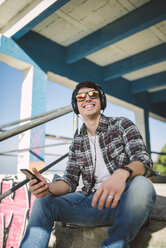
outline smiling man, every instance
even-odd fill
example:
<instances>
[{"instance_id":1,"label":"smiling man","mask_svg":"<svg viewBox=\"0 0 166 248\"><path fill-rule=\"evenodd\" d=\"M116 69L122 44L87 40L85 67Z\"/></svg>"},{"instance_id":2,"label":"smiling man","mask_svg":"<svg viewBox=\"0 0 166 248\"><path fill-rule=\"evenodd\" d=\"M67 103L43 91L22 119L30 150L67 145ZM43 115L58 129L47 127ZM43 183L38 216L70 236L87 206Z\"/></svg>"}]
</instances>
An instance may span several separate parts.
<instances>
[{"instance_id":1,"label":"smiling man","mask_svg":"<svg viewBox=\"0 0 166 248\"><path fill-rule=\"evenodd\" d=\"M95 83L90 81L85 81L78 84L72 94L72 105L74 113L82 115L84 123L78 135L74 138L69 150L68 162L63 178L55 175L52 183L48 183L34 167L33 172L42 182L36 184L36 180L30 180L29 189L36 197L26 232L21 245L22 248L46 248L47 246L54 221L59 221L74 224L81 226L110 226L108 230L108 238L102 242L100 248L128 248L131 240L135 237L141 227L146 221L155 201L156 194L152 184L147 178L150 173L152 166L152 162L144 144L143 140L137 128L129 119L122 117L107 117L101 113L106 107L106 98L103 89ZM83 187L81 191L76 191L79 181L80 175L82 175Z\"/></svg>"}]
</instances>

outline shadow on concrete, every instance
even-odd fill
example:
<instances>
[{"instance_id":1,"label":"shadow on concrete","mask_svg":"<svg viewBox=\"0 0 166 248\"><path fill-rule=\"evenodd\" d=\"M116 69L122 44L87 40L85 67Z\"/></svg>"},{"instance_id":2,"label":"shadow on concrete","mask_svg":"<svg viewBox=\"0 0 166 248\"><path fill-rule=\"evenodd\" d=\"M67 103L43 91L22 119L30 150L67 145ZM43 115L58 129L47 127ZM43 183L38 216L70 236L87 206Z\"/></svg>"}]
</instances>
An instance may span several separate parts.
<instances>
[{"instance_id":1,"label":"shadow on concrete","mask_svg":"<svg viewBox=\"0 0 166 248\"><path fill-rule=\"evenodd\" d=\"M166 207L165 209L166 203L166 197L162 196L157 196L156 202L152 212L151 215L150 223L149 223L143 227L141 229L134 240L131 243L131 248L147 248L154 247L152 248L166 247Z\"/></svg>"}]
</instances>

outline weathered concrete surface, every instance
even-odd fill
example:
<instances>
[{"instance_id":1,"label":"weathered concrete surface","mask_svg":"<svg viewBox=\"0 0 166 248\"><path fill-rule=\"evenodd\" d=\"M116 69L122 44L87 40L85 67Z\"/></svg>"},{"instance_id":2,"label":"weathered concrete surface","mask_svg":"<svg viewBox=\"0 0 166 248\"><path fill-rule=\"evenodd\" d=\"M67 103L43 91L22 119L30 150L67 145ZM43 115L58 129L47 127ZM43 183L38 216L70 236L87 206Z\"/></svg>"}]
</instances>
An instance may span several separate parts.
<instances>
[{"instance_id":1,"label":"weathered concrete surface","mask_svg":"<svg viewBox=\"0 0 166 248\"><path fill-rule=\"evenodd\" d=\"M137 235L135 239L131 243L131 248L166 248L166 184L163 189L163 185L159 185L158 187L157 193L160 194L162 188L162 195L157 195L157 199L154 207L151 214L151 219L149 224L143 227ZM55 227L56 231L55 230L54 240L50 246L48 247L61 248L99 248L102 241L108 237L107 234L108 227L82 228L84 227L78 228L80 227L74 228L62 227L61 223L56 223ZM56 242L55 240L56 236Z\"/></svg>"},{"instance_id":2,"label":"weathered concrete surface","mask_svg":"<svg viewBox=\"0 0 166 248\"><path fill-rule=\"evenodd\" d=\"M156 202L151 214L151 219L149 224L142 228L134 240L133 242L132 240L131 247L134 248L166 248L166 197L164 196L159 196L158 194L156 201Z\"/></svg>"}]
</instances>

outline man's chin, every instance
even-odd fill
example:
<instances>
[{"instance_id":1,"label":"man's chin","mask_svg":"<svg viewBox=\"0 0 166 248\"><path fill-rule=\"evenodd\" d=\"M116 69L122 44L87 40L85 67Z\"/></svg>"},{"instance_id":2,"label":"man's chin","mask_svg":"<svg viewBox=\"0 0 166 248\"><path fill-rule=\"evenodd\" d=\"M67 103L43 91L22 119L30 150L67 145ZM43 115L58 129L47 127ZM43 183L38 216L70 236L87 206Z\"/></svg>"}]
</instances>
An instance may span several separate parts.
<instances>
[{"instance_id":1,"label":"man's chin","mask_svg":"<svg viewBox=\"0 0 166 248\"><path fill-rule=\"evenodd\" d=\"M95 111L89 111L85 113L85 116L90 117L98 117L96 116L100 115L100 113Z\"/></svg>"}]
</instances>

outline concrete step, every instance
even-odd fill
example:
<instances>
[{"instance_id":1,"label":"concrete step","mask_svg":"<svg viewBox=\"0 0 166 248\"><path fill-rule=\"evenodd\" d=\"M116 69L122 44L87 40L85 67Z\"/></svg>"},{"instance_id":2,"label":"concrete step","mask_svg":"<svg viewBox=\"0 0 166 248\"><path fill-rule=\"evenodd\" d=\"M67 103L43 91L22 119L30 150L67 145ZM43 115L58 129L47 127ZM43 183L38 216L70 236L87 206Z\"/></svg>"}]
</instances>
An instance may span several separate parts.
<instances>
[{"instance_id":1,"label":"concrete step","mask_svg":"<svg viewBox=\"0 0 166 248\"><path fill-rule=\"evenodd\" d=\"M151 214L151 219L149 224L143 227L137 235L135 239L131 243L131 248L166 248L166 184L164 185L157 185L155 186L157 193L162 195L157 195L156 202ZM50 241L49 248L90 248L99 248L102 241L108 237L107 234L108 227L94 227L96 228L88 227L76 227L78 228L65 227L60 223L55 223L55 230Z\"/></svg>"}]
</instances>

